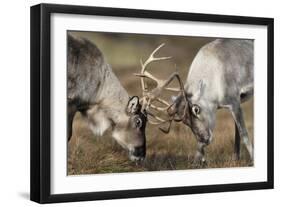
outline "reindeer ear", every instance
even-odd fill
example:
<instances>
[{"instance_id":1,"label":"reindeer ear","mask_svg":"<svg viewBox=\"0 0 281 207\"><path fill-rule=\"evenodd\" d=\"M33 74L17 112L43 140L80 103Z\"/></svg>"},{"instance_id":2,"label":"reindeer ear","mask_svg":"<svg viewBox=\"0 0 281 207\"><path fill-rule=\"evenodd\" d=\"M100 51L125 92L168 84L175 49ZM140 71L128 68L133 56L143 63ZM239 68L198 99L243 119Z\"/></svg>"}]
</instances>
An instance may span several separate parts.
<instances>
[{"instance_id":1,"label":"reindeer ear","mask_svg":"<svg viewBox=\"0 0 281 207\"><path fill-rule=\"evenodd\" d=\"M139 100L138 96L134 96L130 98L128 102L127 109L126 108L127 113L134 114L138 112L140 108Z\"/></svg>"},{"instance_id":2,"label":"reindeer ear","mask_svg":"<svg viewBox=\"0 0 281 207\"><path fill-rule=\"evenodd\" d=\"M202 79L199 81L199 95L200 97L203 93L205 88L205 84Z\"/></svg>"}]
</instances>

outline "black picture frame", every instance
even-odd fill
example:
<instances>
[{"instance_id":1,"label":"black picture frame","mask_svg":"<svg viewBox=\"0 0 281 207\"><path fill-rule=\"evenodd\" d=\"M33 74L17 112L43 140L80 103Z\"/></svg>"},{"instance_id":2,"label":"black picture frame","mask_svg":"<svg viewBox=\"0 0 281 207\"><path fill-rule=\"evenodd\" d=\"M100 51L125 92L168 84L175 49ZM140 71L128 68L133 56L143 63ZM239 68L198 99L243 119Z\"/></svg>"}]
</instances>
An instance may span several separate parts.
<instances>
[{"instance_id":1,"label":"black picture frame","mask_svg":"<svg viewBox=\"0 0 281 207\"><path fill-rule=\"evenodd\" d=\"M274 186L274 149L273 145L274 141L274 77L273 63L274 51L273 47L274 41L274 20L270 18L218 15L188 13L146 10L124 9L66 5L44 4L40 4L31 7L31 40L31 55L30 59L31 63L31 150L30 199L35 202L44 203L80 201L110 199L173 195L217 192L234 191L265 189L272 189ZM267 57L268 60L267 67L268 80L267 89L268 96L267 101L268 106L267 111L268 115L267 120L267 181L263 182L256 182L197 186L175 187L113 191L99 192L91 192L68 194L51 194L50 191L50 156L51 104L51 93L50 46L50 31L51 33L50 16L54 13L59 13L123 17L174 20L217 23L225 23L255 25L262 25L267 26L267 42L268 40Z\"/></svg>"}]
</instances>

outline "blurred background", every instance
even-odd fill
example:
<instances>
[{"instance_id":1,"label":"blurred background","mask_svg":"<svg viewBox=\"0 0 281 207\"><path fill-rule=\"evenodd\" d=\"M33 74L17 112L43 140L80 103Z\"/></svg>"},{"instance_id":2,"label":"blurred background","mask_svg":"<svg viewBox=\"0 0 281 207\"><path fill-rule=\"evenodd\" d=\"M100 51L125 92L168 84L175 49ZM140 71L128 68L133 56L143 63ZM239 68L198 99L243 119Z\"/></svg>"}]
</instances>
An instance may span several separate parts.
<instances>
[{"instance_id":1,"label":"blurred background","mask_svg":"<svg viewBox=\"0 0 281 207\"><path fill-rule=\"evenodd\" d=\"M159 130L157 126L147 124L146 134L147 140L147 155L145 161L141 164L137 164L129 160L127 154L112 138L109 131L100 137L93 135L79 113L76 114L73 126L73 136L71 140L68 144L68 175L124 172L150 171L205 168L238 167L251 166L252 162L249 159L247 152L241 142L241 160L237 161L233 160L234 144L234 122L230 113L224 109L220 109L217 114L217 120L212 143L206 149L207 164L202 165L194 162L194 156L196 149L196 141L190 129L183 124L177 123L173 123L169 134L165 134ZM73 36L86 38L94 43L102 52L106 60L111 66L114 72L129 95L136 95L141 96L140 79L132 74L141 72L140 59L144 61L148 58L152 51L161 44L166 43L156 54L157 57L172 56L170 60L165 60L152 63L147 69L158 78L165 79L174 71L178 71L183 82L185 82L190 64L201 47L214 39L205 37L194 37L140 34L108 33L102 32L80 32L70 31ZM253 99L243 104L244 115L248 132L251 139L253 138ZM175 94L168 93L163 96L168 102L170 96ZM152 88L156 86L154 82L149 82L149 87ZM177 86L175 81L172 85Z\"/></svg>"}]
</instances>

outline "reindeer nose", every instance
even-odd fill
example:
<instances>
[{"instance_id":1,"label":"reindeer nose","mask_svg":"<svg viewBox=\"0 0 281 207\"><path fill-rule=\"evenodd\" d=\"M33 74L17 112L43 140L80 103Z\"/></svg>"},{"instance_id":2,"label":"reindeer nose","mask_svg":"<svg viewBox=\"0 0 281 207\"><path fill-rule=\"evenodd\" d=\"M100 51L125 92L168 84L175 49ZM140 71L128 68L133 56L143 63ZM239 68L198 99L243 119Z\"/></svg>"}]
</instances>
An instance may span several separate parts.
<instances>
[{"instance_id":1,"label":"reindeer nose","mask_svg":"<svg viewBox=\"0 0 281 207\"><path fill-rule=\"evenodd\" d=\"M142 146L140 147L135 147L133 153L134 156L139 157L145 157L146 153L146 148Z\"/></svg>"}]
</instances>

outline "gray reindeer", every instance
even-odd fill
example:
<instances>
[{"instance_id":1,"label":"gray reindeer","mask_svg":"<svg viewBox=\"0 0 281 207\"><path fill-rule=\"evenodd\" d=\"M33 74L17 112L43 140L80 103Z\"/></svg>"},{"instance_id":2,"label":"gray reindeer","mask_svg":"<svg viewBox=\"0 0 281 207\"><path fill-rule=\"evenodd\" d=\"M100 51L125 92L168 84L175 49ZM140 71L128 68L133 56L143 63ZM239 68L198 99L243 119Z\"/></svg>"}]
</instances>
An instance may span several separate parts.
<instances>
[{"instance_id":1,"label":"gray reindeer","mask_svg":"<svg viewBox=\"0 0 281 207\"><path fill-rule=\"evenodd\" d=\"M169 108L168 112L171 118L180 117L177 121L181 121L191 128L198 142L198 146L195 158L199 161L205 161L204 152L204 148L211 143L213 136L213 130L215 126L215 116L217 109L224 108L229 109L235 122L235 143L234 150L236 159L240 159L240 139L242 139L252 160L253 158L253 147L247 132L243 116L243 112L241 108L241 104L253 96L253 40L223 39L217 39L202 47L197 54L192 63L184 86L185 90L185 95L180 94L173 99L173 106Z\"/></svg>"},{"instance_id":2,"label":"gray reindeer","mask_svg":"<svg viewBox=\"0 0 281 207\"><path fill-rule=\"evenodd\" d=\"M103 55L99 49L91 42L85 39L78 38L68 35L67 68L67 98L68 120L68 140L70 140L72 133L72 124L75 113L79 111L88 122L91 130L97 135L102 135L107 129L111 128L113 138L124 148L128 150L130 159L134 161L145 159L146 149L146 140L145 131L147 119L145 110L141 110L142 107L137 96L130 97L113 72L109 64L107 64Z\"/></svg>"}]
</instances>

